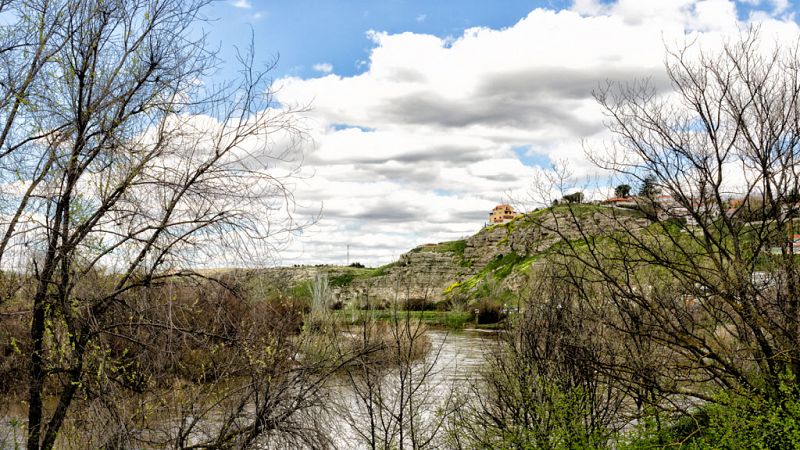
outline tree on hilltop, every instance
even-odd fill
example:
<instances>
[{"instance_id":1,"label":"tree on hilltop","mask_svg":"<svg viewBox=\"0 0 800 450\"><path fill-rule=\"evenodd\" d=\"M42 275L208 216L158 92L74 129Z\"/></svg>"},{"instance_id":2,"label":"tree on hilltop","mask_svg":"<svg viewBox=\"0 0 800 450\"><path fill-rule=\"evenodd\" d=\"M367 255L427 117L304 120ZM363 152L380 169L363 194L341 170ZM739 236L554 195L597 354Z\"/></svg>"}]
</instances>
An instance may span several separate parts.
<instances>
[{"instance_id":1,"label":"tree on hilltop","mask_svg":"<svg viewBox=\"0 0 800 450\"><path fill-rule=\"evenodd\" d=\"M653 174L649 174L642 179L638 194L638 195L642 197L651 199L660 194L661 190L657 184L657 177Z\"/></svg>"},{"instance_id":2,"label":"tree on hilltop","mask_svg":"<svg viewBox=\"0 0 800 450\"><path fill-rule=\"evenodd\" d=\"M632 189L630 185L626 184L621 184L615 187L614 193L615 197L623 198L627 198L630 194Z\"/></svg>"}]
</instances>

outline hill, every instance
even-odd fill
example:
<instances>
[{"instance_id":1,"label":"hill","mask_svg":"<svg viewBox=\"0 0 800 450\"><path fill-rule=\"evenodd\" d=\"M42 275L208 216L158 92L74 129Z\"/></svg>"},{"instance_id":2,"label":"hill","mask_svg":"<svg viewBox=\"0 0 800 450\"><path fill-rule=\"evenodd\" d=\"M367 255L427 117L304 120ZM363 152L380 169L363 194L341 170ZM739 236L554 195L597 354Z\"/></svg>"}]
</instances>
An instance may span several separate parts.
<instances>
[{"instance_id":1,"label":"hill","mask_svg":"<svg viewBox=\"0 0 800 450\"><path fill-rule=\"evenodd\" d=\"M582 235L599 236L614 232L618 227L641 228L650 224L638 211L600 205L578 204L546 208L525 214L508 223L487 226L468 239L421 245L405 253L395 262L376 268L363 268L336 266L309 266L269 269L265 272L271 282L287 285L301 295L306 286L318 273L327 275L336 302L340 304L385 304L398 300L412 304L425 303L437 303L457 299L469 302L488 294L487 290L514 291L529 272L532 267L565 239L579 239Z\"/></svg>"}]
</instances>

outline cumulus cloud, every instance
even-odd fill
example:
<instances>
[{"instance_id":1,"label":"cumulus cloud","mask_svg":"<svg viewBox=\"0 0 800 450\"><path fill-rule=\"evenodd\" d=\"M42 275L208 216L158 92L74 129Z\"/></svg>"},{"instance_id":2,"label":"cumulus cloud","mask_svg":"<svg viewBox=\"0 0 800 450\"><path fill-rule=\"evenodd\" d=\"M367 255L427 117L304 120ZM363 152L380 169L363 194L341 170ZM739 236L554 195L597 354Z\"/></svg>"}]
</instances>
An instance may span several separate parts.
<instances>
[{"instance_id":1,"label":"cumulus cloud","mask_svg":"<svg viewBox=\"0 0 800 450\"><path fill-rule=\"evenodd\" d=\"M316 174L297 188L296 197L323 204L323 218L318 229L303 236L288 255L303 262L343 262L342 253L332 248L348 242L352 253L367 264L384 263L415 245L469 235L480 229L493 204L524 194L543 161L567 160L577 177L606 176L591 164L585 154L607 138L602 114L591 93L601 84L648 78L656 89L665 93L671 88L663 70L664 45L678 45L690 39L705 45L737 32L743 24L737 21L737 4L728 0L620 0L610 3L593 0L576 0L569 10L536 9L506 29L472 28L453 39L424 34L371 31L367 36L374 44L362 74L346 77L335 75L323 65L313 67L324 75L307 79L288 77L278 81L277 101L287 104L312 104L310 138L305 161ZM797 34L797 24L772 14L749 18L761 22L764 34ZM776 15L781 5L774 0Z\"/></svg>"}]
</instances>

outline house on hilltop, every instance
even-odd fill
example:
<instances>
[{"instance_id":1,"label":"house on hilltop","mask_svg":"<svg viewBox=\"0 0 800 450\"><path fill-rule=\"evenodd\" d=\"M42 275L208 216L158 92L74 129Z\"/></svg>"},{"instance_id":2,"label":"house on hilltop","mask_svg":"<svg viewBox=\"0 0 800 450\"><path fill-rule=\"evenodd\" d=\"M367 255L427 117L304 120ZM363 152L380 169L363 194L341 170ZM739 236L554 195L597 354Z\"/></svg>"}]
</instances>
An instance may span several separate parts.
<instances>
[{"instance_id":1,"label":"house on hilltop","mask_svg":"<svg viewBox=\"0 0 800 450\"><path fill-rule=\"evenodd\" d=\"M504 224L509 222L521 214L516 213L511 205L507 204L498 204L489 214L489 220L490 224Z\"/></svg>"},{"instance_id":2,"label":"house on hilltop","mask_svg":"<svg viewBox=\"0 0 800 450\"><path fill-rule=\"evenodd\" d=\"M632 197L613 197L602 202L607 205L626 208L634 208L638 206L637 201L636 203L636 198Z\"/></svg>"}]
</instances>

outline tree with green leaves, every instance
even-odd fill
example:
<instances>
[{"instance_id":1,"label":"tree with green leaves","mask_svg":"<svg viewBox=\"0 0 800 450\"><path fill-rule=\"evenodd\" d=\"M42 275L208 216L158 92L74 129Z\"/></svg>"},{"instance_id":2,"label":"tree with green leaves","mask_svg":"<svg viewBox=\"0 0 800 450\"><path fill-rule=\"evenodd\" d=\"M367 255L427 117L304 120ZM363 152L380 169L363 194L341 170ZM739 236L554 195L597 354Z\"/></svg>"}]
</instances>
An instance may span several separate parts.
<instances>
[{"instance_id":1,"label":"tree with green leaves","mask_svg":"<svg viewBox=\"0 0 800 450\"><path fill-rule=\"evenodd\" d=\"M630 185L626 184L621 184L615 187L614 194L615 196L621 198L627 198L630 194L632 189Z\"/></svg>"},{"instance_id":2,"label":"tree with green leaves","mask_svg":"<svg viewBox=\"0 0 800 450\"><path fill-rule=\"evenodd\" d=\"M657 186L657 177L653 173L642 178L641 183L638 194L639 196L651 199L657 195L661 193L661 189Z\"/></svg>"}]
</instances>

